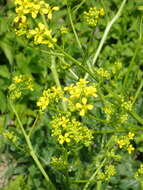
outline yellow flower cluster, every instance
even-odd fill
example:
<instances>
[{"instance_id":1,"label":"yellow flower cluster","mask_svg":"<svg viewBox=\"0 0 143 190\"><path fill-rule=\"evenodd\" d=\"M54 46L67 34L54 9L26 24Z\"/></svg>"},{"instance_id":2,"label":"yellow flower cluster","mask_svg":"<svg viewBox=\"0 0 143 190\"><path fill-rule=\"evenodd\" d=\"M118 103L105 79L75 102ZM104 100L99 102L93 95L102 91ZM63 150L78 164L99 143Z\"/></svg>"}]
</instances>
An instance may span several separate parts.
<instances>
[{"instance_id":1,"label":"yellow flower cluster","mask_svg":"<svg viewBox=\"0 0 143 190\"><path fill-rule=\"evenodd\" d=\"M113 64L112 69L112 73L115 74L122 68L122 62L118 61L117 61Z\"/></svg>"},{"instance_id":2,"label":"yellow flower cluster","mask_svg":"<svg viewBox=\"0 0 143 190\"><path fill-rule=\"evenodd\" d=\"M121 107L128 111L131 111L132 109L132 102L130 100L126 102L124 100L123 103L122 102Z\"/></svg>"},{"instance_id":3,"label":"yellow flower cluster","mask_svg":"<svg viewBox=\"0 0 143 190\"><path fill-rule=\"evenodd\" d=\"M115 111L113 105L108 103L106 103L108 104L103 107L103 111L105 112L107 118L106 119L108 122L110 120L112 115L113 115L114 111Z\"/></svg>"},{"instance_id":4,"label":"yellow flower cluster","mask_svg":"<svg viewBox=\"0 0 143 190\"><path fill-rule=\"evenodd\" d=\"M68 28L67 28L63 26L60 28L61 35L62 34L67 34L68 32Z\"/></svg>"},{"instance_id":5,"label":"yellow flower cluster","mask_svg":"<svg viewBox=\"0 0 143 190\"><path fill-rule=\"evenodd\" d=\"M79 111L80 116L84 116L87 111L93 109L93 105L87 103L89 98L93 97L96 98L97 96L97 91L96 87L87 85L89 82L83 79L81 79L74 85L72 84L71 86L67 87L64 88L64 91L67 92L68 96L68 98L65 98L65 101L67 101L69 106L70 111Z\"/></svg>"},{"instance_id":6,"label":"yellow flower cluster","mask_svg":"<svg viewBox=\"0 0 143 190\"><path fill-rule=\"evenodd\" d=\"M63 157L56 158L58 157L52 157L51 162L50 162L52 167L59 170L63 170L63 169L67 168L68 163L67 163Z\"/></svg>"},{"instance_id":7,"label":"yellow flower cluster","mask_svg":"<svg viewBox=\"0 0 143 190\"><path fill-rule=\"evenodd\" d=\"M103 68L96 68L95 70L99 76L103 77L104 78L108 78L106 79L110 78L110 73L106 70Z\"/></svg>"},{"instance_id":8,"label":"yellow flower cluster","mask_svg":"<svg viewBox=\"0 0 143 190\"><path fill-rule=\"evenodd\" d=\"M27 33L27 38L34 38L34 44L38 45L39 44L44 44L49 46L47 47L51 47L53 46L53 42L54 44L57 40L56 38L52 38L51 32L53 32L47 28L44 24L40 23L38 23L38 27L34 28L36 29L29 30L28 35Z\"/></svg>"},{"instance_id":9,"label":"yellow flower cluster","mask_svg":"<svg viewBox=\"0 0 143 190\"><path fill-rule=\"evenodd\" d=\"M98 9L95 7L91 8L90 8L88 12L85 11L84 13L84 17L86 21L89 25L93 27L96 26L98 21L100 17L105 15L105 12L103 8L99 9Z\"/></svg>"},{"instance_id":10,"label":"yellow flower cluster","mask_svg":"<svg viewBox=\"0 0 143 190\"><path fill-rule=\"evenodd\" d=\"M109 181L111 177L115 175L116 173L116 171L115 166L110 164L109 166L105 167L105 171L103 173L102 171L98 172L97 176L97 180L103 181L106 180L104 181Z\"/></svg>"},{"instance_id":11,"label":"yellow flower cluster","mask_svg":"<svg viewBox=\"0 0 143 190\"><path fill-rule=\"evenodd\" d=\"M110 165L106 167L105 172L106 180L110 180L111 176L114 176L116 174L116 170L114 165Z\"/></svg>"},{"instance_id":12,"label":"yellow flower cluster","mask_svg":"<svg viewBox=\"0 0 143 190\"><path fill-rule=\"evenodd\" d=\"M40 111L45 111L45 110L51 102L56 101L56 102L60 99L62 98L63 94L62 90L61 89L61 88L52 87L52 88L43 91L43 95L41 96L37 102L37 105L40 109Z\"/></svg>"},{"instance_id":13,"label":"yellow flower cluster","mask_svg":"<svg viewBox=\"0 0 143 190\"><path fill-rule=\"evenodd\" d=\"M126 113L119 116L121 117L119 119L121 123L123 123L128 120L128 114Z\"/></svg>"},{"instance_id":14,"label":"yellow flower cluster","mask_svg":"<svg viewBox=\"0 0 143 190\"><path fill-rule=\"evenodd\" d=\"M79 144L77 143L84 144L85 146L89 146L92 142L93 137L92 135L92 131L85 127L78 121L74 118L68 117L69 116L57 115L51 122L52 132L52 136L55 136L61 145L65 143L72 145L70 144Z\"/></svg>"},{"instance_id":15,"label":"yellow flower cluster","mask_svg":"<svg viewBox=\"0 0 143 190\"><path fill-rule=\"evenodd\" d=\"M9 86L9 90L10 98L13 99L17 99L21 97L23 92L26 90L34 91L33 90L33 82L32 78L29 77L25 75L21 75L13 77L12 82L13 83Z\"/></svg>"},{"instance_id":16,"label":"yellow flower cluster","mask_svg":"<svg viewBox=\"0 0 143 190\"><path fill-rule=\"evenodd\" d=\"M140 167L135 174L135 178L142 177L143 177L143 164L141 164Z\"/></svg>"},{"instance_id":17,"label":"yellow flower cluster","mask_svg":"<svg viewBox=\"0 0 143 190\"><path fill-rule=\"evenodd\" d=\"M4 133L3 131L3 136L7 139L14 143L18 140L18 137L14 135L14 132L13 131L9 132L11 131L5 131Z\"/></svg>"},{"instance_id":18,"label":"yellow flower cluster","mask_svg":"<svg viewBox=\"0 0 143 190\"><path fill-rule=\"evenodd\" d=\"M39 110L44 111L47 107L49 103L54 101L58 102L58 100L64 101L66 104L68 110L71 111L78 111L80 116L84 116L87 111L93 109L93 105L89 104L88 101L89 99L97 97L96 88L96 87L88 85L89 82L83 79L80 79L75 85L73 84L69 86L64 88L64 90L60 89L61 88L52 87L51 89L45 90L44 90L42 98L41 96L37 102L37 106L41 109Z\"/></svg>"},{"instance_id":19,"label":"yellow flower cluster","mask_svg":"<svg viewBox=\"0 0 143 190\"><path fill-rule=\"evenodd\" d=\"M14 20L14 23L16 27L16 34L20 36L22 35L26 35L28 39L29 38L34 38L34 43L37 44L45 44L49 47L52 47L56 40L55 38L52 38L52 31L50 30L45 26L41 23L38 24L38 26L32 29L31 28L32 24L30 18L31 17L34 19L40 15L47 15L48 20L49 19L52 19L52 12L55 11L59 10L59 8L57 7L53 7L53 8L42 0L41 1L35 0L15 0L16 10L15 10L17 15L16 16Z\"/></svg>"},{"instance_id":20,"label":"yellow flower cluster","mask_svg":"<svg viewBox=\"0 0 143 190\"><path fill-rule=\"evenodd\" d=\"M133 150L134 152L134 147L133 147L131 143L130 145L130 141L133 140L134 136L134 133L129 132L127 136L122 136L119 140L118 138L117 143L120 149L121 148L127 149L128 153L131 154L132 152Z\"/></svg>"}]
</instances>

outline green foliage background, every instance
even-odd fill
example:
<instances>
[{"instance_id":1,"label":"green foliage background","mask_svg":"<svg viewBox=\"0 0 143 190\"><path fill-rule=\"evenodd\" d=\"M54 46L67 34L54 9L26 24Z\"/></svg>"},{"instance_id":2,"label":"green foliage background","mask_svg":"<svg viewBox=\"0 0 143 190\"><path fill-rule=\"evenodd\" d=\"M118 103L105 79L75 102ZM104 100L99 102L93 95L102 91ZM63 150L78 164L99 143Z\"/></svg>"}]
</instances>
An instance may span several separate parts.
<instances>
[{"instance_id":1,"label":"green foliage background","mask_svg":"<svg viewBox=\"0 0 143 190\"><path fill-rule=\"evenodd\" d=\"M22 135L15 127L16 123L14 114L10 113L7 101L8 87L11 83L11 78L16 74L21 73L33 77L36 90L30 97L26 97L18 103L16 107L23 124L26 128L30 127L33 122L36 115L36 111L32 111L36 108L35 102L40 95L42 90L51 86L54 84L50 68L51 64L51 59L49 54L41 51L40 46L35 48L33 44L29 44L26 40L20 38L15 35L12 21L15 15L13 2L1 0L0 3L0 127L1 131L6 128L14 130L21 140L20 143L25 151L24 153L19 151L13 146L9 146L1 136L0 141L0 154L6 154L10 166L12 161L16 163L10 169L11 175L7 176L9 183L3 190L32 190L34 189L43 190L47 189L45 181L26 151ZM136 91L142 80L143 72L143 46L139 44L140 26L143 31L143 25L140 24L141 20L142 12L138 11L138 7L143 3L136 0L128 1L121 16L113 26L108 36L98 60L97 65L101 66L104 62L105 68L109 68L111 64L118 60L123 62L123 74L127 72L128 67L134 56L136 54L127 82L126 91L126 96L132 96ZM118 10L121 0L95 0L97 1L90 0L86 1L70 0L69 3L72 9L72 18L84 50L86 54L83 62L84 66L93 56L108 22ZM45 166L46 170L56 185L59 190L69 189L63 185L64 179L59 171L55 171L49 166L51 157L59 150L49 133L46 124L50 121L46 112L41 121L43 121L38 123L38 127L32 138L32 144L34 144L34 148L37 152L39 157ZM110 183L104 184L102 189L127 190L141 190L140 184L133 178L135 169L143 159L143 147L142 134L138 134L136 141L136 151L131 159L129 155L125 153L121 153L124 158L122 162L118 165L118 172L116 177L113 177ZM64 40L64 49L76 59L82 61L82 52L75 42L74 37L67 13L65 0L49 0L46 2L54 6L59 6L60 10L56 12L50 26L59 40L58 43ZM94 6L105 8L106 14L95 29L88 27L83 20L83 12ZM65 64L61 57L56 63L60 79L61 85L67 85L75 81L69 70L68 59ZM143 93L141 90L136 103L135 110L139 115L143 116ZM80 156L86 166L89 163L92 153L85 148L80 151ZM84 167L74 163L71 172L71 177L78 168L77 176L80 178L80 174L84 171ZM64 25L69 28L69 33L62 38L59 31L60 27ZM84 76L78 67L71 65L74 72ZM102 137L107 138L111 134L106 134L97 138L97 144L100 144ZM79 190L84 186L80 183L78 186L73 184L72 189ZM122 82L118 82L120 92ZM15 180L10 181L12 176L16 176ZM99 149L95 147L94 154ZM100 127L98 122L94 123ZM138 122L133 123L138 125ZM136 50L139 45L138 51Z\"/></svg>"}]
</instances>

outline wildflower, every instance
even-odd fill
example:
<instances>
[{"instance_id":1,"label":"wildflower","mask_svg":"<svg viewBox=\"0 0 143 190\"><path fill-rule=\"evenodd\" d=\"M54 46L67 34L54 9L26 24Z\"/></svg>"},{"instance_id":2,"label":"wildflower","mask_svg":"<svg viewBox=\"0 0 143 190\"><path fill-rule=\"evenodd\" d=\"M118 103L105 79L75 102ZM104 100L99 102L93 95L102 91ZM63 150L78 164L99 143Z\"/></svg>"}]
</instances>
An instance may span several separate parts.
<instances>
[{"instance_id":1,"label":"wildflower","mask_svg":"<svg viewBox=\"0 0 143 190\"><path fill-rule=\"evenodd\" d=\"M40 109L40 111L46 111L44 110L48 107L49 103L56 101L59 101L60 97L61 99L63 95L62 89L61 91L61 88L51 87L50 89L46 90L43 91L43 95L41 96L37 102L37 105Z\"/></svg>"},{"instance_id":2,"label":"wildflower","mask_svg":"<svg viewBox=\"0 0 143 190\"><path fill-rule=\"evenodd\" d=\"M126 141L122 139L120 140L118 140L117 143L119 146L119 148L121 148L126 145Z\"/></svg>"},{"instance_id":3,"label":"wildflower","mask_svg":"<svg viewBox=\"0 0 143 190\"><path fill-rule=\"evenodd\" d=\"M134 133L129 132L128 135L129 139L132 140L135 135Z\"/></svg>"},{"instance_id":4,"label":"wildflower","mask_svg":"<svg viewBox=\"0 0 143 190\"><path fill-rule=\"evenodd\" d=\"M92 136L92 131L85 127L78 121L74 118L71 118L68 116L57 115L56 118L55 116L51 122L52 132L52 136L54 136L56 137L59 144L64 144L65 142L68 146L68 144L76 143L76 144L80 143L86 145L84 146L88 146L90 145L92 141L91 141L93 137Z\"/></svg>"},{"instance_id":5,"label":"wildflower","mask_svg":"<svg viewBox=\"0 0 143 190\"><path fill-rule=\"evenodd\" d=\"M126 113L124 114L122 114L119 119L121 123L123 123L128 120L128 114Z\"/></svg>"},{"instance_id":6,"label":"wildflower","mask_svg":"<svg viewBox=\"0 0 143 190\"><path fill-rule=\"evenodd\" d=\"M128 111L131 111L132 109L132 102L130 100L126 102L124 101L121 105L121 107Z\"/></svg>"},{"instance_id":7,"label":"wildflower","mask_svg":"<svg viewBox=\"0 0 143 190\"><path fill-rule=\"evenodd\" d=\"M66 132L64 136L62 135L60 135L58 140L60 144L63 144L65 142L69 143L71 141L69 137L69 134L67 133Z\"/></svg>"},{"instance_id":8,"label":"wildflower","mask_svg":"<svg viewBox=\"0 0 143 190\"><path fill-rule=\"evenodd\" d=\"M43 111L46 109L49 103L49 101L48 97L40 97L38 101L37 102L37 106L40 107L40 110Z\"/></svg>"},{"instance_id":9,"label":"wildflower","mask_svg":"<svg viewBox=\"0 0 143 190\"><path fill-rule=\"evenodd\" d=\"M38 27L34 28L36 29L29 30L28 34L27 32L27 37L30 38L34 38L34 42L36 45L40 44L44 44L49 46L47 47L51 47L53 46L53 42L54 43L57 41L56 38L52 38L51 33L52 31L47 28L44 24L40 23L38 23Z\"/></svg>"},{"instance_id":10,"label":"wildflower","mask_svg":"<svg viewBox=\"0 0 143 190\"><path fill-rule=\"evenodd\" d=\"M116 173L116 170L114 165L111 165L107 166L105 170L106 180L109 180L112 175L113 177Z\"/></svg>"},{"instance_id":11,"label":"wildflower","mask_svg":"<svg viewBox=\"0 0 143 190\"><path fill-rule=\"evenodd\" d=\"M14 143L18 140L18 137L14 135L14 132L13 131L9 132L11 131L5 131L3 134L3 136Z\"/></svg>"},{"instance_id":12,"label":"wildflower","mask_svg":"<svg viewBox=\"0 0 143 190\"><path fill-rule=\"evenodd\" d=\"M110 78L110 73L106 70L102 68L96 68L95 70L98 74L99 75L102 77L106 78Z\"/></svg>"},{"instance_id":13,"label":"wildflower","mask_svg":"<svg viewBox=\"0 0 143 190\"><path fill-rule=\"evenodd\" d=\"M51 166L56 169L61 170L65 169L68 165L67 161L65 161L65 159L61 156L59 157L52 157L51 162Z\"/></svg>"},{"instance_id":14,"label":"wildflower","mask_svg":"<svg viewBox=\"0 0 143 190\"><path fill-rule=\"evenodd\" d=\"M84 116L87 110L92 110L93 109L93 105L87 104L87 99L86 98L82 98L81 102L82 100L82 104L78 103L77 102L76 107L79 111L80 109L80 116Z\"/></svg>"},{"instance_id":15,"label":"wildflower","mask_svg":"<svg viewBox=\"0 0 143 190\"><path fill-rule=\"evenodd\" d=\"M22 35L26 35L27 38L33 38L34 40L34 44L38 45L40 44L44 44L48 46L49 48L53 46L53 44L57 41L56 38L53 38L51 32L52 34L52 30L48 29L44 24L40 23L38 23L38 25L32 28L31 27L31 22L29 18L29 14L34 19L38 17L38 15L42 14L47 15L47 18L51 20L53 11L56 11L60 9L57 7L52 7L48 4L43 1L33 0L35 1L29 0L15 0L16 8L15 10L17 14L14 20L14 21L16 28L15 30L17 35L21 36Z\"/></svg>"},{"instance_id":16,"label":"wildflower","mask_svg":"<svg viewBox=\"0 0 143 190\"><path fill-rule=\"evenodd\" d=\"M105 15L105 11L102 7L100 10L99 8L99 14L100 16L104 16Z\"/></svg>"},{"instance_id":17,"label":"wildflower","mask_svg":"<svg viewBox=\"0 0 143 190\"><path fill-rule=\"evenodd\" d=\"M68 32L68 28L67 28L63 26L60 28L61 35L62 34L67 34Z\"/></svg>"},{"instance_id":18,"label":"wildflower","mask_svg":"<svg viewBox=\"0 0 143 190\"><path fill-rule=\"evenodd\" d=\"M131 152L134 151L135 148L130 144L127 149L129 154L133 153Z\"/></svg>"},{"instance_id":19,"label":"wildflower","mask_svg":"<svg viewBox=\"0 0 143 190\"><path fill-rule=\"evenodd\" d=\"M104 16L105 12L103 8L99 9L99 10L95 7L91 8L90 8L88 12L85 11L84 13L84 17L86 21L89 25L93 27L97 25L98 19L99 21L100 16Z\"/></svg>"},{"instance_id":20,"label":"wildflower","mask_svg":"<svg viewBox=\"0 0 143 190\"><path fill-rule=\"evenodd\" d=\"M119 146L119 148L123 148L127 150L130 155L135 148L131 145L133 144L130 144L130 142L133 138L134 137L134 133L129 132L127 136L124 136L117 140L116 141Z\"/></svg>"},{"instance_id":21,"label":"wildflower","mask_svg":"<svg viewBox=\"0 0 143 190\"><path fill-rule=\"evenodd\" d=\"M25 75L16 75L18 76L14 76L12 80L13 81L12 84L8 87L11 100L12 99L17 99L21 97L26 90L31 91L33 91L33 82L31 78Z\"/></svg>"}]
</instances>

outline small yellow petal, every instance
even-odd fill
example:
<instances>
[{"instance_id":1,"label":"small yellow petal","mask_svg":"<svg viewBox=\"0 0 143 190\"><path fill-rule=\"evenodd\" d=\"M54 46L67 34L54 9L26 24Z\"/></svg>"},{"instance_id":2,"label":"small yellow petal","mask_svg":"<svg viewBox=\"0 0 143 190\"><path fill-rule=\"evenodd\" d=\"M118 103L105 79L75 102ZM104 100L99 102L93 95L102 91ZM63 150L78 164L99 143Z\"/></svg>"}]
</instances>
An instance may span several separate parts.
<instances>
[{"instance_id":1,"label":"small yellow petal","mask_svg":"<svg viewBox=\"0 0 143 190\"><path fill-rule=\"evenodd\" d=\"M80 112L80 116L84 116L85 114L85 110L83 108Z\"/></svg>"},{"instance_id":2,"label":"small yellow petal","mask_svg":"<svg viewBox=\"0 0 143 190\"><path fill-rule=\"evenodd\" d=\"M82 102L85 106L87 102L87 99L86 98L82 98Z\"/></svg>"}]
</instances>

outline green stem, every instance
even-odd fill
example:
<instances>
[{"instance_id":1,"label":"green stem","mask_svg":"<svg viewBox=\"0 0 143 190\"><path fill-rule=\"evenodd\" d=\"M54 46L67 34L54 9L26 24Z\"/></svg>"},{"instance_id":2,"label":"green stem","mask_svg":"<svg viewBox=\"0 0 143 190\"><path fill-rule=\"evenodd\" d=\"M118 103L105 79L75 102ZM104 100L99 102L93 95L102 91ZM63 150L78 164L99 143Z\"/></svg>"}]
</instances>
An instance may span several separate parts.
<instances>
[{"instance_id":1,"label":"green stem","mask_svg":"<svg viewBox=\"0 0 143 190\"><path fill-rule=\"evenodd\" d=\"M82 45L81 44L76 31L72 20L71 11L70 6L69 8L67 4L67 9L69 17L69 18L73 32L75 36L75 38L80 49L81 49L82 53L83 53Z\"/></svg>"},{"instance_id":2,"label":"green stem","mask_svg":"<svg viewBox=\"0 0 143 190\"><path fill-rule=\"evenodd\" d=\"M81 1L81 2L76 8L73 12L74 12L74 14L77 12L80 7L84 4L86 0L85 0Z\"/></svg>"},{"instance_id":3,"label":"green stem","mask_svg":"<svg viewBox=\"0 0 143 190\"><path fill-rule=\"evenodd\" d=\"M124 6L127 0L123 0L123 1L118 11L111 21L108 23L103 35L103 36L100 42L99 46L93 59L92 65L94 66L95 62L96 62L102 48L105 41L110 30L112 26L115 22L120 16Z\"/></svg>"},{"instance_id":4,"label":"green stem","mask_svg":"<svg viewBox=\"0 0 143 190\"><path fill-rule=\"evenodd\" d=\"M126 72L125 78L123 84L124 89L127 89L127 84L129 76L130 73L132 69L135 62L136 57L139 51L139 49L141 45L142 42L139 38L139 41L137 43L136 49L133 57L128 67L127 74Z\"/></svg>"},{"instance_id":5,"label":"green stem","mask_svg":"<svg viewBox=\"0 0 143 190\"><path fill-rule=\"evenodd\" d=\"M37 122L39 118L39 114L37 114L36 118L31 128L30 129L29 133L28 134L29 138L30 138L36 127Z\"/></svg>"},{"instance_id":6,"label":"green stem","mask_svg":"<svg viewBox=\"0 0 143 190\"><path fill-rule=\"evenodd\" d=\"M53 76L54 79L57 87L61 89L62 89L61 86L58 75L56 68L55 61L55 57L52 56L52 62L51 69ZM66 111L67 110L65 102L62 102L63 110Z\"/></svg>"},{"instance_id":7,"label":"green stem","mask_svg":"<svg viewBox=\"0 0 143 190\"><path fill-rule=\"evenodd\" d=\"M143 80L141 80L141 82L137 90L133 100L132 103L132 105L135 103L140 93L143 86Z\"/></svg>"},{"instance_id":8,"label":"green stem","mask_svg":"<svg viewBox=\"0 0 143 190\"><path fill-rule=\"evenodd\" d=\"M96 76L92 73L85 67L82 65L83 64L71 56L62 49L56 44L55 45L55 46L58 50L64 54L64 56L70 60L84 71L90 75L93 79L97 81L97 80Z\"/></svg>"},{"instance_id":9,"label":"green stem","mask_svg":"<svg viewBox=\"0 0 143 190\"><path fill-rule=\"evenodd\" d=\"M135 119L141 124L143 125L143 119L136 113L132 111L129 112L131 116Z\"/></svg>"},{"instance_id":10,"label":"green stem","mask_svg":"<svg viewBox=\"0 0 143 190\"><path fill-rule=\"evenodd\" d=\"M106 158L104 158L100 165L97 169L93 174L84 187L83 190L87 190L88 186L89 186L91 181L95 178L96 175L103 166L106 161Z\"/></svg>"},{"instance_id":11,"label":"green stem","mask_svg":"<svg viewBox=\"0 0 143 190\"><path fill-rule=\"evenodd\" d=\"M26 134L25 129L24 129L18 114L11 101L9 102L12 109L12 110L16 116L18 122L21 130L25 138L25 140L29 149L30 154L33 159L35 162L35 163L45 178L45 179L50 186L51 190L56 190L56 189L50 179L48 175L45 171L43 167L37 157L34 150L30 140L29 136Z\"/></svg>"},{"instance_id":12,"label":"green stem","mask_svg":"<svg viewBox=\"0 0 143 190\"><path fill-rule=\"evenodd\" d=\"M102 185L102 181L97 181L97 185L96 190L101 190Z\"/></svg>"}]
</instances>

